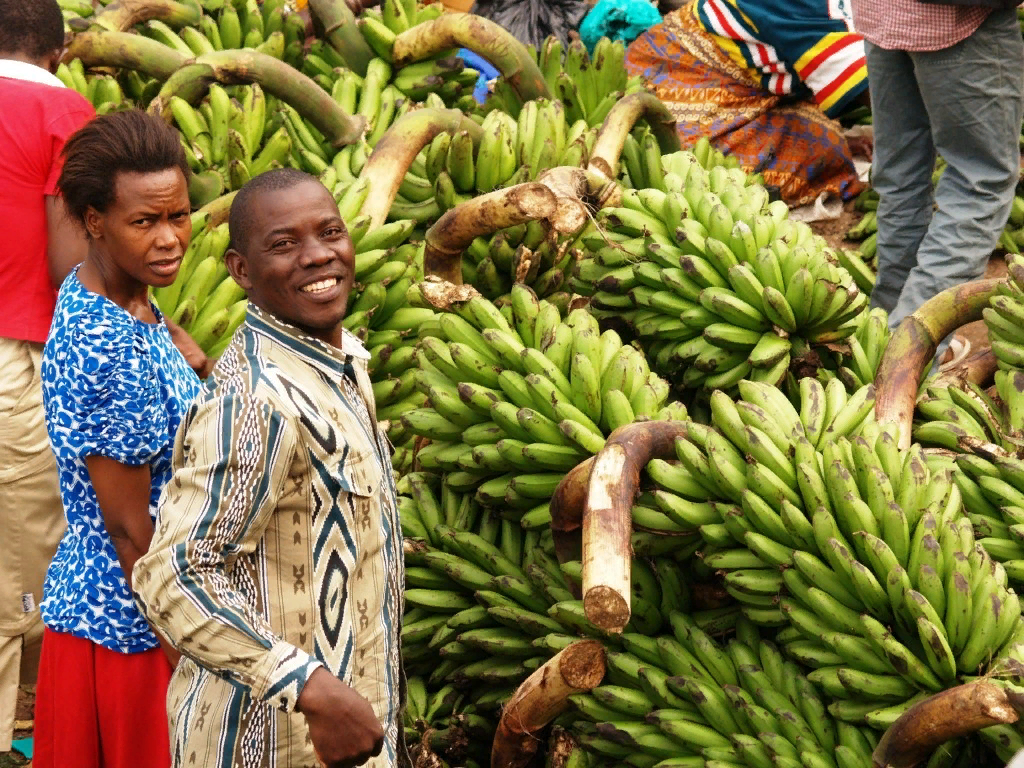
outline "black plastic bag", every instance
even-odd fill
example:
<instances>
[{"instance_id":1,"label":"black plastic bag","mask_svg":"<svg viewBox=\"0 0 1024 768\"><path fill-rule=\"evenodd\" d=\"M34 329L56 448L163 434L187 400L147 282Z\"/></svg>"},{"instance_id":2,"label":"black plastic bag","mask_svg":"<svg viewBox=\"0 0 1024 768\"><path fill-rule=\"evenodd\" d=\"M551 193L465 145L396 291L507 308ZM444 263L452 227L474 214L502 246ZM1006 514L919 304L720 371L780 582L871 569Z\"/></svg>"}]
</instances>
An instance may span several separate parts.
<instances>
[{"instance_id":1,"label":"black plastic bag","mask_svg":"<svg viewBox=\"0 0 1024 768\"><path fill-rule=\"evenodd\" d=\"M477 0L470 12L497 23L524 44L531 44L538 49L548 35L555 35L564 45L568 45L570 32L577 32L580 24L591 7L585 0Z\"/></svg>"}]
</instances>

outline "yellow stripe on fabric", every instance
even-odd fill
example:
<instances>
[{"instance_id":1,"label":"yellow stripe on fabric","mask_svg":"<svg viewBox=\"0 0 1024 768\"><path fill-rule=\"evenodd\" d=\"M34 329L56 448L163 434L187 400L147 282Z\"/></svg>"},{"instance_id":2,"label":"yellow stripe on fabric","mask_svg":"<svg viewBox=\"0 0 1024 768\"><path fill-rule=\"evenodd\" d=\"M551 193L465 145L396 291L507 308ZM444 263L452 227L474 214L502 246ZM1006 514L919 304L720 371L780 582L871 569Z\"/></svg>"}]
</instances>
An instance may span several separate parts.
<instances>
[{"instance_id":1,"label":"yellow stripe on fabric","mask_svg":"<svg viewBox=\"0 0 1024 768\"><path fill-rule=\"evenodd\" d=\"M820 103L821 109L826 112L834 106L839 103L856 87L867 78L867 70L866 65L862 65L850 73L843 83L836 88L829 96L826 100Z\"/></svg>"}]
</instances>

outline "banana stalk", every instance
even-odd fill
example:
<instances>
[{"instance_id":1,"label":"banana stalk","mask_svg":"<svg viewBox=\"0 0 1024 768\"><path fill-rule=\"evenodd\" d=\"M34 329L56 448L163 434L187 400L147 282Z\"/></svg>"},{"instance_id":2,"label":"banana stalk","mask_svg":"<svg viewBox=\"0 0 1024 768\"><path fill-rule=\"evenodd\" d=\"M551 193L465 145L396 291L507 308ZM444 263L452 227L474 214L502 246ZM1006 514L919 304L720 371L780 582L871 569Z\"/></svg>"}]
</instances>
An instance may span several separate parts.
<instances>
[{"instance_id":1,"label":"banana stalk","mask_svg":"<svg viewBox=\"0 0 1024 768\"><path fill-rule=\"evenodd\" d=\"M903 321L893 334L880 361L876 378L876 414L879 424L895 423L900 429L900 449L909 449L911 440L911 428L921 375L932 359L939 343L948 335L964 324L982 319L982 310L988 306L999 282L996 278L975 281L947 289L929 300L914 313Z\"/></svg>"},{"instance_id":2,"label":"banana stalk","mask_svg":"<svg viewBox=\"0 0 1024 768\"><path fill-rule=\"evenodd\" d=\"M601 174L610 179L616 178L619 159L627 137L635 124L642 118L646 120L664 155L681 149L675 120L663 102L652 93L644 91L631 94L621 99L612 107L599 131L590 157L589 170Z\"/></svg>"},{"instance_id":3,"label":"banana stalk","mask_svg":"<svg viewBox=\"0 0 1024 768\"><path fill-rule=\"evenodd\" d=\"M523 102L541 98L552 98L549 88L534 58L522 43L494 22L475 15L464 13L451 13L434 20L417 25L398 35L392 49L392 56L396 69L409 64L426 59L453 48L466 48L480 55L494 65Z\"/></svg>"},{"instance_id":4,"label":"banana stalk","mask_svg":"<svg viewBox=\"0 0 1024 768\"><path fill-rule=\"evenodd\" d=\"M675 458L674 440L687 435L687 423L676 421L635 422L616 429L608 438L604 447L597 455L591 471L582 521L582 595L587 619L603 629L621 633L630 619L632 506L638 490L641 472L652 458Z\"/></svg>"},{"instance_id":5,"label":"banana stalk","mask_svg":"<svg viewBox=\"0 0 1024 768\"><path fill-rule=\"evenodd\" d=\"M169 104L172 96L179 96L194 105L206 94L211 81L227 84L258 82L266 92L291 105L307 120L319 130L335 148L358 142L365 127L365 117L347 115L330 95L309 78L284 62L253 50L224 50L204 54L169 77L147 110L151 113L160 115L167 121L172 120Z\"/></svg>"},{"instance_id":6,"label":"banana stalk","mask_svg":"<svg viewBox=\"0 0 1024 768\"><path fill-rule=\"evenodd\" d=\"M446 131L454 134L460 131L468 131L475 144L479 142L482 130L476 122L468 118L461 111L424 108L407 114L394 123L380 139L368 159L360 175L364 179L369 179L370 189L361 211L361 215L368 215L372 218L371 229L383 225L405 175L418 154L435 136Z\"/></svg>"},{"instance_id":7,"label":"banana stalk","mask_svg":"<svg viewBox=\"0 0 1024 768\"><path fill-rule=\"evenodd\" d=\"M538 182L527 182L479 196L465 202L446 212L425 234L424 275L435 275L454 285L462 285L461 254L476 237L538 219L546 219L555 216L558 204L556 194L545 184Z\"/></svg>"},{"instance_id":8,"label":"banana stalk","mask_svg":"<svg viewBox=\"0 0 1024 768\"><path fill-rule=\"evenodd\" d=\"M100 13L89 19L90 25L112 31L126 32L138 24L154 19L162 21L172 27L198 26L203 12L198 0L188 0L181 2L174 0L115 0Z\"/></svg>"},{"instance_id":9,"label":"banana stalk","mask_svg":"<svg viewBox=\"0 0 1024 768\"><path fill-rule=\"evenodd\" d=\"M581 530L589 483L596 456L592 456L576 466L565 475L556 489L549 503L551 519L550 526L552 533L556 556L560 563L573 562L582 559Z\"/></svg>"},{"instance_id":10,"label":"banana stalk","mask_svg":"<svg viewBox=\"0 0 1024 768\"><path fill-rule=\"evenodd\" d=\"M169 47L147 37L126 32L102 30L94 28L74 36L65 57L66 62L80 58L85 68L110 67L130 69L160 80L167 80L188 61L186 57Z\"/></svg>"},{"instance_id":11,"label":"banana stalk","mask_svg":"<svg viewBox=\"0 0 1024 768\"><path fill-rule=\"evenodd\" d=\"M605 655L601 643L595 640L581 640L565 648L530 675L520 686L505 706L492 745L491 768L524 768L529 765L541 743L536 734L567 708L569 696L589 691L600 685L605 673Z\"/></svg>"},{"instance_id":12,"label":"banana stalk","mask_svg":"<svg viewBox=\"0 0 1024 768\"><path fill-rule=\"evenodd\" d=\"M323 25L326 38L332 47L344 60L350 69L356 72L361 76L365 76L368 64L375 55L357 28L355 16L345 0L309 0L309 7L313 14Z\"/></svg>"},{"instance_id":13,"label":"banana stalk","mask_svg":"<svg viewBox=\"0 0 1024 768\"><path fill-rule=\"evenodd\" d=\"M934 381L933 386L944 388L952 386L963 388L967 381L983 386L991 382L998 367L998 361L989 345L976 350L973 350L957 364L939 374Z\"/></svg>"},{"instance_id":14,"label":"banana stalk","mask_svg":"<svg viewBox=\"0 0 1024 768\"><path fill-rule=\"evenodd\" d=\"M1023 703L1020 697L986 681L981 680L945 690L920 702L909 709L885 732L872 755L874 768L911 768L925 763L933 751L943 743L965 736L992 725L1016 723Z\"/></svg>"}]
</instances>

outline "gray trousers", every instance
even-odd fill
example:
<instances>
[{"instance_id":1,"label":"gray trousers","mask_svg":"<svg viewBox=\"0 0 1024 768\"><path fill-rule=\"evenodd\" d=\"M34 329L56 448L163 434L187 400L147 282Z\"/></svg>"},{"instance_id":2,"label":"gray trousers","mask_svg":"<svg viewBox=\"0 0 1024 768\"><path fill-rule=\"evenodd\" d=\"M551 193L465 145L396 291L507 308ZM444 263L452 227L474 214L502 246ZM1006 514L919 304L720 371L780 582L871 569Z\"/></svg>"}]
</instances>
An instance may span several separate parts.
<instances>
[{"instance_id":1,"label":"gray trousers","mask_svg":"<svg viewBox=\"0 0 1024 768\"><path fill-rule=\"evenodd\" d=\"M878 214L878 277L870 305L888 310L892 328L943 289L981 277L1009 214L1020 169L1019 137L1024 116L1024 46L1015 10L994 11L974 34L947 49L925 52L891 51L865 42L874 128L872 183L880 195ZM949 163L934 192L930 181L937 152Z\"/></svg>"}]
</instances>

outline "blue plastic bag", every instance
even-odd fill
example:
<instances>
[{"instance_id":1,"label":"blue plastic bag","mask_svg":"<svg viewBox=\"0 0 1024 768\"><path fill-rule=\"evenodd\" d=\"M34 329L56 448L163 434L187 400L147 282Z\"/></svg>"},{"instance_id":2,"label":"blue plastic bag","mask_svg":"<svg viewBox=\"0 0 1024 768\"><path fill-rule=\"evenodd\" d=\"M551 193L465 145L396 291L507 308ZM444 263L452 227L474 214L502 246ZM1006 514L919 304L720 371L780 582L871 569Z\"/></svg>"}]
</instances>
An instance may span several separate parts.
<instances>
[{"instance_id":1,"label":"blue plastic bag","mask_svg":"<svg viewBox=\"0 0 1024 768\"><path fill-rule=\"evenodd\" d=\"M475 99L478 103L483 104L488 94L488 83L499 76L498 70L489 62L477 54L466 49L460 49L458 55L467 66L480 72L473 94Z\"/></svg>"},{"instance_id":2,"label":"blue plastic bag","mask_svg":"<svg viewBox=\"0 0 1024 768\"><path fill-rule=\"evenodd\" d=\"M584 19L580 27L580 37L589 52L593 52L594 48L601 37L607 37L612 40L621 40L627 46L651 27L661 22L661 16L656 7L645 0L599 0Z\"/></svg>"}]
</instances>

